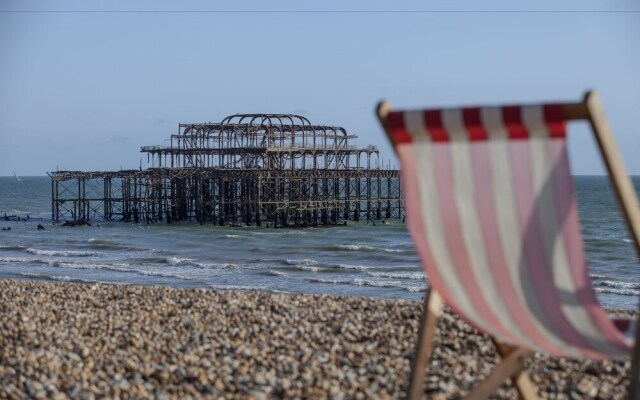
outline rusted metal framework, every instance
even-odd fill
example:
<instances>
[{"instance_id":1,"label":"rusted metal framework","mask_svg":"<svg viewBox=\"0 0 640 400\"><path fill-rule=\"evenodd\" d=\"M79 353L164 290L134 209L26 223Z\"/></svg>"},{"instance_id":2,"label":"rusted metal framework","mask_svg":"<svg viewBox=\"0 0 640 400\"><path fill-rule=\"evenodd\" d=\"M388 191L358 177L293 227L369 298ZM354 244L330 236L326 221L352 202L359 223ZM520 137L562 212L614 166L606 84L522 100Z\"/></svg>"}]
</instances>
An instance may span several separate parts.
<instances>
[{"instance_id":1,"label":"rusted metal framework","mask_svg":"<svg viewBox=\"0 0 640 400\"><path fill-rule=\"evenodd\" d=\"M261 225L265 223L273 227L335 225L348 220L398 218L405 218L398 171L383 167L376 146L360 148L353 144L355 137L340 127L313 125L303 116L278 114L239 114L227 117L219 123L181 124L166 146L142 146L141 152L147 154L148 169L102 172L56 171L48 173L52 180L52 218L55 222L62 220L119 220L135 222L172 222L192 220L220 225Z\"/></svg>"}]
</instances>

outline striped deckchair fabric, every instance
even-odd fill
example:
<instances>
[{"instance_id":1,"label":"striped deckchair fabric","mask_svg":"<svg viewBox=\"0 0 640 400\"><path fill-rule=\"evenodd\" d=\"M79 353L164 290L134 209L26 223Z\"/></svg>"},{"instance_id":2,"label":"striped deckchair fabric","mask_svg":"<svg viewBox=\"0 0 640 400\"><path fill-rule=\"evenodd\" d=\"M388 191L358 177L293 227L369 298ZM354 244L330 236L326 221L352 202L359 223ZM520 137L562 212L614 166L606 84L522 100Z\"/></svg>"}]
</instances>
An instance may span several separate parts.
<instances>
[{"instance_id":1,"label":"striped deckchair fabric","mask_svg":"<svg viewBox=\"0 0 640 400\"><path fill-rule=\"evenodd\" d=\"M431 286L425 309L439 313L430 297L438 296L457 313L477 328L495 338L501 349L527 349L559 356L599 359L629 355L634 344L617 328L626 324L614 324L598 302L588 272L580 230L566 141L566 121L572 119L590 119L593 126L600 125L607 131L606 122L593 120L593 106L598 104L595 94L589 93L583 103L393 111L385 104L379 105L379 115L400 160L402 185L406 204L407 223ZM614 187L621 200L630 225L638 215L637 199L619 157L608 158L613 141L597 136L608 169L615 169ZM530 383L523 374L523 384L517 388L524 397L533 396ZM638 229L631 229L637 247ZM507 357L512 351L505 350L502 354ZM415 396L415 386L409 395Z\"/></svg>"}]
</instances>

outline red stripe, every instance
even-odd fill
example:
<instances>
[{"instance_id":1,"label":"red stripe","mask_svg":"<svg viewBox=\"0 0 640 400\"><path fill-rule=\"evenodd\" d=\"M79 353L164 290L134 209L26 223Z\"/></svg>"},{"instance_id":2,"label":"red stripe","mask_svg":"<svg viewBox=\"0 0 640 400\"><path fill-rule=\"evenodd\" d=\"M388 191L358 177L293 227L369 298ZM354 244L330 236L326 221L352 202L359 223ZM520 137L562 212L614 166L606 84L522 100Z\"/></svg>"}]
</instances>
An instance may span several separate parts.
<instances>
[{"instance_id":1,"label":"red stripe","mask_svg":"<svg viewBox=\"0 0 640 400\"><path fill-rule=\"evenodd\" d=\"M544 112L545 121L547 125L550 137L557 138L564 138L566 135L566 125L564 117L561 106L556 104L548 104L543 106Z\"/></svg>"},{"instance_id":2,"label":"red stripe","mask_svg":"<svg viewBox=\"0 0 640 400\"><path fill-rule=\"evenodd\" d=\"M426 127L430 135L433 142L445 142L449 141L447 133L443 125L441 115L441 110L426 110L424 113L424 118Z\"/></svg>"},{"instance_id":3,"label":"red stripe","mask_svg":"<svg viewBox=\"0 0 640 400\"><path fill-rule=\"evenodd\" d=\"M463 118L466 130L469 136L469 140L474 141L482 140L486 140L488 136L482 124L480 112L480 108L463 108Z\"/></svg>"},{"instance_id":4,"label":"red stripe","mask_svg":"<svg viewBox=\"0 0 640 400\"><path fill-rule=\"evenodd\" d=\"M527 139L529 135L523 123L520 106L503 106L502 110L503 120L510 139ZM545 121L551 137L556 138L566 138L566 124L561 105L555 104L544 104L543 109ZM488 140L488 135L482 123L480 115L480 107L462 108L465 127L468 133L470 141ZM442 118L442 110L438 109L424 110L425 124L433 142L449 142L449 137L443 125ZM407 143L412 141L411 135L404 126L404 112L397 111L389 113L387 119L393 140L397 143Z\"/></svg>"},{"instance_id":5,"label":"red stripe","mask_svg":"<svg viewBox=\"0 0 640 400\"><path fill-rule=\"evenodd\" d=\"M613 319L612 321L615 327L621 332L625 332L629 328L631 324L631 320L627 319Z\"/></svg>"},{"instance_id":6,"label":"red stripe","mask_svg":"<svg viewBox=\"0 0 640 400\"><path fill-rule=\"evenodd\" d=\"M409 143L413 140L410 134L406 129L404 122L404 112L390 112L387 117L387 121L392 139L396 144L403 143Z\"/></svg>"},{"instance_id":7,"label":"red stripe","mask_svg":"<svg viewBox=\"0 0 640 400\"><path fill-rule=\"evenodd\" d=\"M509 139L527 139L528 135L527 131L522 122L521 113L521 106L506 106L502 107L502 111L504 124L509 134Z\"/></svg>"}]
</instances>

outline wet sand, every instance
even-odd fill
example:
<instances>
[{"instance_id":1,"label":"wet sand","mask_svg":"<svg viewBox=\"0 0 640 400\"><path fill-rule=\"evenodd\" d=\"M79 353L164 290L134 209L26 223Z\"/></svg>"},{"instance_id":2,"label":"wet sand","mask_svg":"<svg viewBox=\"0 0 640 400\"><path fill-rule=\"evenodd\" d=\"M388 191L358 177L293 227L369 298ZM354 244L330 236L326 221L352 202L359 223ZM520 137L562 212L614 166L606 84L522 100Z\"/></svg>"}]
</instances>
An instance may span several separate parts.
<instances>
[{"instance_id":1,"label":"wet sand","mask_svg":"<svg viewBox=\"0 0 640 400\"><path fill-rule=\"evenodd\" d=\"M300 295L115 285L97 285L0 280L0 398L177 398L403 398L423 303L370 298ZM460 398L491 370L497 360L493 346L488 339L447 312L440 321L438 335L425 384L425 394L434 399ZM599 362L549 358L538 354L527 366L542 398L625 398L629 360ZM518 398L514 389L503 385L493 398Z\"/></svg>"}]
</instances>

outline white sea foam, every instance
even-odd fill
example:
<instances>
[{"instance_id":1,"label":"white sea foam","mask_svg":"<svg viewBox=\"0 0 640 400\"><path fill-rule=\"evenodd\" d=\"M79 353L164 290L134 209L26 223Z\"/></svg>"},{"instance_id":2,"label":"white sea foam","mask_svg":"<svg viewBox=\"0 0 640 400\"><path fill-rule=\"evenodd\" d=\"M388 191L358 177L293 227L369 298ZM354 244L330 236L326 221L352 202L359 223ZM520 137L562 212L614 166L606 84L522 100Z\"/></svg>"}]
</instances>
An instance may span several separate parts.
<instances>
[{"instance_id":1,"label":"white sea foam","mask_svg":"<svg viewBox=\"0 0 640 400\"><path fill-rule=\"evenodd\" d=\"M606 287L604 288L597 288L595 289L597 293L616 294L620 295L635 296L640 296L640 291L638 290L631 289L617 288L612 288Z\"/></svg>"},{"instance_id":2,"label":"white sea foam","mask_svg":"<svg viewBox=\"0 0 640 400\"><path fill-rule=\"evenodd\" d=\"M367 272L368 275L373 277L380 278L402 279L415 280L424 280L426 275L421 271L414 272Z\"/></svg>"},{"instance_id":3,"label":"white sea foam","mask_svg":"<svg viewBox=\"0 0 640 400\"><path fill-rule=\"evenodd\" d=\"M406 287L406 290L410 292L419 292L424 291L427 289L427 285L421 285L419 286L410 286Z\"/></svg>"},{"instance_id":4,"label":"white sea foam","mask_svg":"<svg viewBox=\"0 0 640 400\"><path fill-rule=\"evenodd\" d=\"M313 266L303 265L298 267L301 268L299 269L306 271L314 272L318 272L322 270L322 268Z\"/></svg>"},{"instance_id":5,"label":"white sea foam","mask_svg":"<svg viewBox=\"0 0 640 400\"><path fill-rule=\"evenodd\" d=\"M177 265L187 263L192 263L193 261L192 259L186 258L182 258L171 256L165 258L166 262L171 265Z\"/></svg>"},{"instance_id":6,"label":"white sea foam","mask_svg":"<svg viewBox=\"0 0 640 400\"><path fill-rule=\"evenodd\" d=\"M32 273L28 273L20 273L20 275L30 278L35 279L40 279L56 281L63 282L68 282L89 283L96 283L97 281L78 278L67 276L61 276L44 274Z\"/></svg>"},{"instance_id":7,"label":"white sea foam","mask_svg":"<svg viewBox=\"0 0 640 400\"><path fill-rule=\"evenodd\" d=\"M606 280L596 280L593 284L597 293L602 293L617 294L621 295L636 296L640 296L640 283L634 282L625 282Z\"/></svg>"},{"instance_id":8,"label":"white sea foam","mask_svg":"<svg viewBox=\"0 0 640 400\"><path fill-rule=\"evenodd\" d=\"M367 270L371 268L370 266L360 265L340 264L337 267L341 269L354 270Z\"/></svg>"},{"instance_id":9,"label":"white sea foam","mask_svg":"<svg viewBox=\"0 0 640 400\"><path fill-rule=\"evenodd\" d=\"M628 282L606 280L602 281L593 282L595 287L603 288L605 287L610 288L633 289L640 289L640 283Z\"/></svg>"},{"instance_id":10,"label":"white sea foam","mask_svg":"<svg viewBox=\"0 0 640 400\"><path fill-rule=\"evenodd\" d=\"M225 234L224 236L227 238L240 238L240 235L232 234Z\"/></svg>"},{"instance_id":11,"label":"white sea foam","mask_svg":"<svg viewBox=\"0 0 640 400\"><path fill-rule=\"evenodd\" d=\"M41 263L48 264L48 262L42 260L24 257L0 257L0 262L15 263L29 263L36 262Z\"/></svg>"},{"instance_id":12,"label":"white sea foam","mask_svg":"<svg viewBox=\"0 0 640 400\"><path fill-rule=\"evenodd\" d=\"M143 270L131 270L129 271L134 272L147 276L151 276L171 278L175 278L185 280L193 280L193 278L191 277L180 274L165 271Z\"/></svg>"},{"instance_id":13,"label":"white sea foam","mask_svg":"<svg viewBox=\"0 0 640 400\"><path fill-rule=\"evenodd\" d=\"M43 249L27 248L26 252L36 255L52 256L75 257L85 257L100 256L104 253L96 252L85 251L69 250L47 250Z\"/></svg>"},{"instance_id":14,"label":"white sea foam","mask_svg":"<svg viewBox=\"0 0 640 400\"><path fill-rule=\"evenodd\" d=\"M363 279L361 278L354 279L354 284L360 286L386 287L394 287L405 288L406 285L399 281L374 280Z\"/></svg>"},{"instance_id":15,"label":"white sea foam","mask_svg":"<svg viewBox=\"0 0 640 400\"><path fill-rule=\"evenodd\" d=\"M21 245L0 245L0 250L24 250L28 247Z\"/></svg>"},{"instance_id":16,"label":"white sea foam","mask_svg":"<svg viewBox=\"0 0 640 400\"><path fill-rule=\"evenodd\" d=\"M98 270L105 270L117 272L133 273L137 273L138 271L130 267L126 264L99 264L88 263L66 262L55 262L51 265L58 268L75 269Z\"/></svg>"},{"instance_id":17,"label":"white sea foam","mask_svg":"<svg viewBox=\"0 0 640 400\"><path fill-rule=\"evenodd\" d=\"M366 286L386 288L397 288L406 290L410 292L418 292L422 291L426 289L426 284L417 285L415 284L408 284L404 282L396 280L395 281L379 280L371 280L356 278L354 280L354 284L360 286Z\"/></svg>"},{"instance_id":18,"label":"white sea foam","mask_svg":"<svg viewBox=\"0 0 640 400\"><path fill-rule=\"evenodd\" d=\"M53 263L53 266L61 268L72 269L105 269L110 267L109 265L103 264L78 263L64 262L55 262L57 263Z\"/></svg>"},{"instance_id":19,"label":"white sea foam","mask_svg":"<svg viewBox=\"0 0 640 400\"><path fill-rule=\"evenodd\" d=\"M236 285L213 284L209 285L209 287L215 290L237 290L242 291L255 290L259 290L262 288L260 287L248 286Z\"/></svg>"},{"instance_id":20,"label":"white sea foam","mask_svg":"<svg viewBox=\"0 0 640 400\"><path fill-rule=\"evenodd\" d=\"M363 244L336 244L329 247L333 250L352 251L371 251L375 250L375 248L369 245Z\"/></svg>"},{"instance_id":21,"label":"white sea foam","mask_svg":"<svg viewBox=\"0 0 640 400\"><path fill-rule=\"evenodd\" d=\"M289 273L288 275L286 272L275 270L269 270L266 272L270 275L274 276L289 277Z\"/></svg>"}]
</instances>

